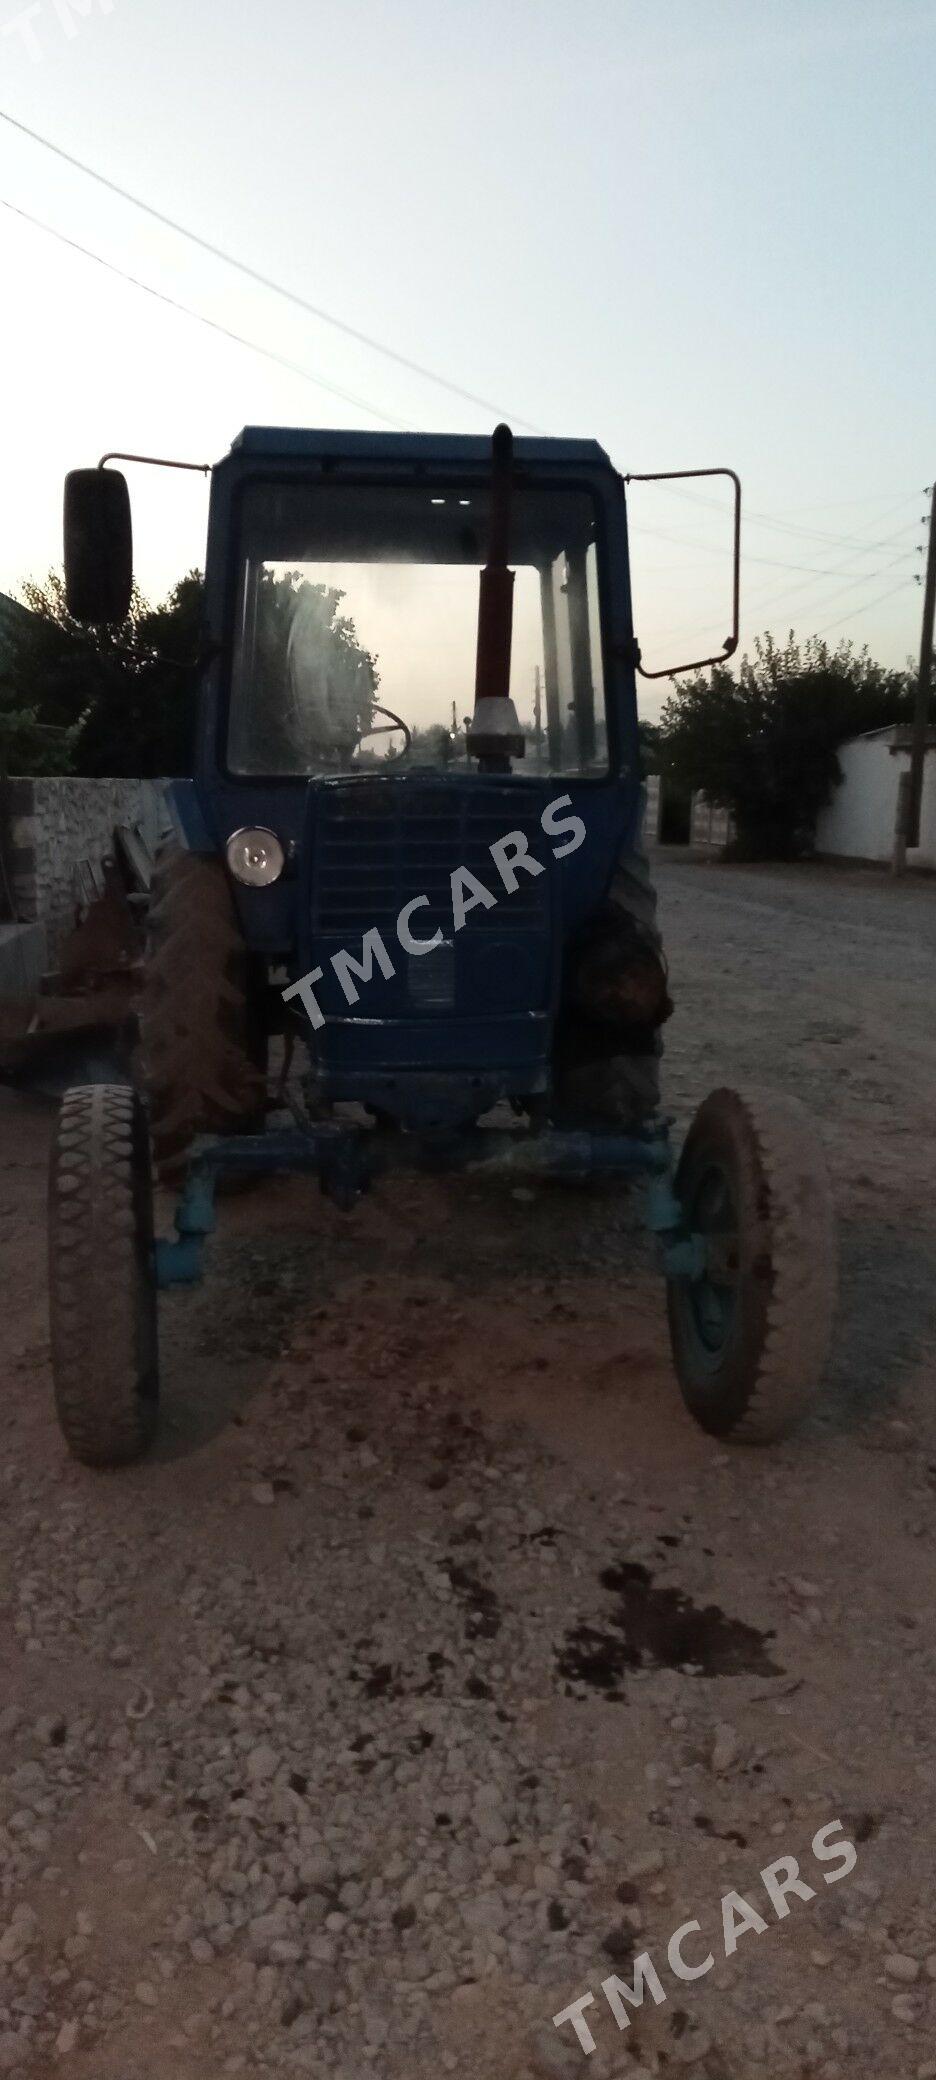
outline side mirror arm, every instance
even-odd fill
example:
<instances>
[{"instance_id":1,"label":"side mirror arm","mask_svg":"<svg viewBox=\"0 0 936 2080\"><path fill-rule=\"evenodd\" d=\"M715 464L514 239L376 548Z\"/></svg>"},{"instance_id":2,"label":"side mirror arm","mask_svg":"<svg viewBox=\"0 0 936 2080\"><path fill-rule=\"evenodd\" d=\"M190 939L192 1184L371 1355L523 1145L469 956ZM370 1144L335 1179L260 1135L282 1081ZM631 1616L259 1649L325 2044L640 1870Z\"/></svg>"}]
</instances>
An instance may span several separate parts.
<instances>
[{"instance_id":1,"label":"side mirror arm","mask_svg":"<svg viewBox=\"0 0 936 2080\"><path fill-rule=\"evenodd\" d=\"M721 651L715 655L661 670L647 671L640 661L640 646L635 642L634 662L637 671L648 680L673 677L676 673L699 670L711 665L723 663L737 651L739 636L741 483L738 475L729 468L716 467L707 469L646 473L629 473L622 478L625 485L634 482L655 482L717 476L728 477L734 488L733 549L733 592L732 633L726 638Z\"/></svg>"},{"instance_id":2,"label":"side mirror arm","mask_svg":"<svg viewBox=\"0 0 936 2080\"><path fill-rule=\"evenodd\" d=\"M184 461L173 460L117 451L113 451L101 457L98 466L101 470L110 462L128 462L197 472L206 475L210 475L212 464L203 465Z\"/></svg>"}]
</instances>

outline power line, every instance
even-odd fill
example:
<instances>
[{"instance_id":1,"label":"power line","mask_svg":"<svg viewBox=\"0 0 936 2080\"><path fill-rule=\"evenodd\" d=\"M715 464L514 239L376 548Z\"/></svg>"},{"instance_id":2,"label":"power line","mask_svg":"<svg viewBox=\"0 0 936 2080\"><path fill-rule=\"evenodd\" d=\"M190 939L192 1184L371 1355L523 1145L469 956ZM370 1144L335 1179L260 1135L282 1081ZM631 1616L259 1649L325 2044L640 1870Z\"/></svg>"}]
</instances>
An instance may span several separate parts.
<instances>
[{"instance_id":1,"label":"power line","mask_svg":"<svg viewBox=\"0 0 936 2080\"><path fill-rule=\"evenodd\" d=\"M810 571L808 576L778 592L756 592L745 608L745 620L750 621L753 613L759 617L778 605L784 605L804 592L808 593L818 580L834 577L853 568L856 555L862 558L885 547L893 546L918 522L909 522L879 543L867 543L858 548L853 546L849 555L838 564L827 568L791 565L742 552L745 567L750 563L769 564L782 569ZM797 609L799 613L826 610L829 604L858 588L869 585L914 553L908 544L882 566L859 572L830 596ZM664 530L650 527L640 531L668 540L702 549L707 553L720 555L724 553L718 546ZM659 643L679 640L697 624L687 622L654 639ZM682 493L694 503L703 503L717 508L717 502ZM867 611L868 607L855 607L855 614ZM842 620L851 619L847 614Z\"/></svg>"},{"instance_id":2,"label":"power line","mask_svg":"<svg viewBox=\"0 0 936 2080\"><path fill-rule=\"evenodd\" d=\"M884 565L872 570L859 572L840 589L837 596L874 581L915 552L907 545L899 551L897 555ZM757 594L752 602L759 612L766 610L776 603L781 603L810 590L812 580L806 579L775 594ZM852 565L849 557L837 567L822 575L829 576L848 572ZM905 529L901 529L880 547L893 546ZM817 610L821 611L830 602L827 595L824 600L817 603Z\"/></svg>"},{"instance_id":3,"label":"power line","mask_svg":"<svg viewBox=\"0 0 936 2080\"><path fill-rule=\"evenodd\" d=\"M745 511L746 523L797 536L828 543L834 546L849 546L861 550L866 546L872 548L877 545L861 535L834 534L828 531L799 526L791 522L778 520L769 514L746 506ZM671 494L693 504L708 506L716 510L723 510L715 500L674 487ZM895 512L914 500L918 494L912 491L907 493L871 523L877 529Z\"/></svg>"},{"instance_id":4,"label":"power line","mask_svg":"<svg viewBox=\"0 0 936 2080\"><path fill-rule=\"evenodd\" d=\"M0 205L24 221L160 302L257 354L277 364L343 401L351 404L389 425L405 428L406 422L391 418L369 402L336 386L326 379L270 349L248 339L239 333L136 277L1 196Z\"/></svg>"},{"instance_id":5,"label":"power line","mask_svg":"<svg viewBox=\"0 0 936 2080\"><path fill-rule=\"evenodd\" d=\"M825 501L797 502L789 506L776 509L781 512L787 511L796 513L845 507L853 508L862 506L881 505L893 500L897 496L892 489L885 493L873 494L859 498L854 498ZM915 496L915 492L906 496Z\"/></svg>"},{"instance_id":6,"label":"power line","mask_svg":"<svg viewBox=\"0 0 936 2080\"><path fill-rule=\"evenodd\" d=\"M813 579L803 579L778 591L755 591L749 600L748 611L755 610L758 615L778 607L786 611L788 602L795 600L797 613L825 611L831 602L856 590L874 584L880 576L895 568L906 559L909 552L903 551L900 555L886 561L884 565L849 576L845 565L846 582L829 595L824 589L821 595L816 591ZM830 572L823 575L830 577L839 573ZM808 595L805 602L802 597L804 593Z\"/></svg>"},{"instance_id":7,"label":"power line","mask_svg":"<svg viewBox=\"0 0 936 2080\"><path fill-rule=\"evenodd\" d=\"M754 564L796 572L806 572L812 577L820 578L838 575L845 566L841 565L825 568L819 566L795 564L742 551L742 559L745 565ZM725 552L722 546L697 540L654 527L643 527L641 533L682 545L690 545L712 555L723 557ZM860 552L868 554L888 544L868 545L867 551ZM913 553L909 547L902 553L909 555Z\"/></svg>"},{"instance_id":8,"label":"power line","mask_svg":"<svg viewBox=\"0 0 936 2080\"><path fill-rule=\"evenodd\" d=\"M823 611L832 603L872 583L895 568L903 561L902 556L891 560L872 572L865 573L849 581L830 596L808 605L805 611L802 602L796 609L797 613ZM791 597L791 593L781 593L769 601L753 602L759 614L769 609L772 604L780 604ZM910 583L915 581L905 574L900 583ZM855 609L862 612L865 608ZM792 588L796 591L802 588Z\"/></svg>"},{"instance_id":9,"label":"power line","mask_svg":"<svg viewBox=\"0 0 936 2080\"><path fill-rule=\"evenodd\" d=\"M468 391L444 376L416 362L388 345L304 298L157 209L0 108L0 120L151 218L272 293L413 374L433 383L497 418L510 417L514 424L536 434L543 431L516 415L506 414L489 400Z\"/></svg>"},{"instance_id":10,"label":"power line","mask_svg":"<svg viewBox=\"0 0 936 2080\"><path fill-rule=\"evenodd\" d=\"M788 600L804 587L794 586L768 598L756 598L746 606L743 618L748 622L755 612L758 617L775 605ZM838 590L831 597L837 600L859 586L872 583L904 559L902 555L874 571L862 574ZM655 639L659 641L668 641L689 633L695 624L687 622L669 630L665 636ZM806 607L805 612L823 611L832 601L828 598L819 605ZM852 610L856 615L868 611L876 602L873 601ZM891 591L896 591L913 581L904 577ZM851 618L851 610L842 620L846 621ZM801 606L797 611L802 614L804 610ZM715 624L709 624L709 631ZM840 622L829 626L842 625Z\"/></svg>"},{"instance_id":11,"label":"power line","mask_svg":"<svg viewBox=\"0 0 936 2080\"><path fill-rule=\"evenodd\" d=\"M853 619L856 615L866 613L906 588L911 581L905 579L874 600L866 603L863 607L856 608L835 622L816 632L820 637L834 628L839 627Z\"/></svg>"},{"instance_id":12,"label":"power line","mask_svg":"<svg viewBox=\"0 0 936 2080\"><path fill-rule=\"evenodd\" d=\"M867 540L859 535L845 535L799 526L794 523L777 520L770 515L745 506L745 524L767 527L771 530L828 543L833 546L848 546L860 551L887 545ZM680 489L672 488L671 495L691 504L706 506L714 510L723 511L718 501ZM876 518L873 524L876 529L897 511L919 495L915 492L908 492L894 503L887 511Z\"/></svg>"}]
</instances>

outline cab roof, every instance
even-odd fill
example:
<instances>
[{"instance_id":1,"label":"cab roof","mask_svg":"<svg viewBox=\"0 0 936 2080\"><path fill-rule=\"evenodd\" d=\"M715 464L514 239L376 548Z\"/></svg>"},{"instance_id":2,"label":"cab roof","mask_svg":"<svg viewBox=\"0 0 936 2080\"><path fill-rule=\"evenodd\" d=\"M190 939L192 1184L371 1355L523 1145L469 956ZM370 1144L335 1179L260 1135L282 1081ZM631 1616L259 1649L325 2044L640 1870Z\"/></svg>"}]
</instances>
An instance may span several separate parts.
<instances>
[{"instance_id":1,"label":"cab roof","mask_svg":"<svg viewBox=\"0 0 936 2080\"><path fill-rule=\"evenodd\" d=\"M491 458L490 435L475 435L265 427L248 426L233 440L230 453L289 458L314 458L331 457L350 460L394 461L435 466L482 465ZM514 450L517 462L531 466L576 466L587 469L606 469L613 467L605 450L596 441L536 437L515 437Z\"/></svg>"}]
</instances>

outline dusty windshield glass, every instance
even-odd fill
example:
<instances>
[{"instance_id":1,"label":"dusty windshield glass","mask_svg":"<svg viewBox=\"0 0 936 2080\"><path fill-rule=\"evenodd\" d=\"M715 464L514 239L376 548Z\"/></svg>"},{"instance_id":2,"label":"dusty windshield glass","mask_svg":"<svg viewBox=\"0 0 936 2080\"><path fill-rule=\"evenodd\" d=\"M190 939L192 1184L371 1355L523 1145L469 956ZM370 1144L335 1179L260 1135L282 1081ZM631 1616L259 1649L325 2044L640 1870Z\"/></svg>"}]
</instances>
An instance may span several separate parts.
<instances>
[{"instance_id":1,"label":"dusty windshield glass","mask_svg":"<svg viewBox=\"0 0 936 2080\"><path fill-rule=\"evenodd\" d=\"M235 773L275 776L366 770L398 760L407 765L469 768L464 732L473 708L480 566L486 561L488 492L470 487L255 484L249 487L243 501L241 578L229 724L228 764ZM509 557L515 575L511 691L524 736L525 754L514 770L529 774L601 774L608 765L593 500L584 492L536 486L516 490Z\"/></svg>"}]
</instances>

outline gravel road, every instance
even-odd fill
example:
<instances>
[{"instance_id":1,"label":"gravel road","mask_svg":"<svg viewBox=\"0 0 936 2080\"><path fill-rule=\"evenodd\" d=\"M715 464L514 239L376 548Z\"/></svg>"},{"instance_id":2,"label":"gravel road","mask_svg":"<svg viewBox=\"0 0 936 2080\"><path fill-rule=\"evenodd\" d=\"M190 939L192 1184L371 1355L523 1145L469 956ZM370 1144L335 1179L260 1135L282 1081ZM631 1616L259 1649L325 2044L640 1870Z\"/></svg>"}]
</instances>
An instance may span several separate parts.
<instances>
[{"instance_id":1,"label":"gravel road","mask_svg":"<svg viewBox=\"0 0 936 2080\"><path fill-rule=\"evenodd\" d=\"M832 1371L816 1415L791 1442L767 1452L717 1447L685 1415L670 1369L660 1286L632 1205L611 1189L501 1193L432 1179L386 1183L350 1217L291 1180L226 1201L205 1287L161 1303L165 1413L156 1454L133 1471L97 1477L68 1462L51 1414L43 1266L47 1109L0 1092L0 1229L5 1442L0 1572L0 2074L91 2080L202 2080L270 2073L389 2080L633 2080L685 2071L706 2080L935 2080L936 2058L934 1511L936 1209L936 886L820 869L748 870L662 860L658 875L677 1011L667 1031L667 1100L681 1122L713 1084L776 1085L807 1101L831 1166L841 1230L842 1308ZM645 1951L660 1977L621 2033L601 1982L626 1984ZM550 2018L587 1995L594 2054ZM773 1903L760 1871L793 1856L802 1886ZM689 1920L682 1953L699 1977L674 1975L669 1940ZM857 1851L829 1862L837 1820Z\"/></svg>"}]
</instances>

